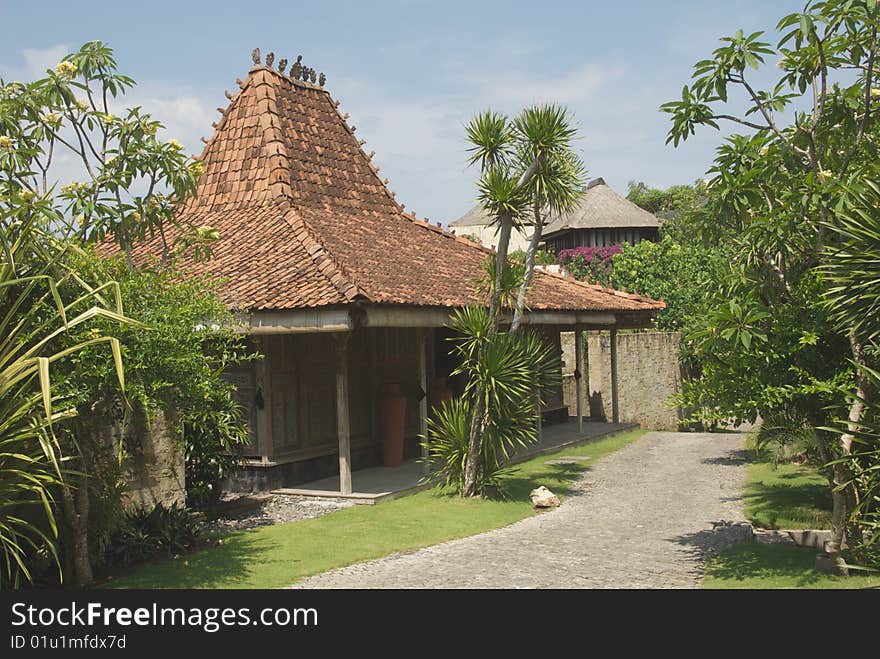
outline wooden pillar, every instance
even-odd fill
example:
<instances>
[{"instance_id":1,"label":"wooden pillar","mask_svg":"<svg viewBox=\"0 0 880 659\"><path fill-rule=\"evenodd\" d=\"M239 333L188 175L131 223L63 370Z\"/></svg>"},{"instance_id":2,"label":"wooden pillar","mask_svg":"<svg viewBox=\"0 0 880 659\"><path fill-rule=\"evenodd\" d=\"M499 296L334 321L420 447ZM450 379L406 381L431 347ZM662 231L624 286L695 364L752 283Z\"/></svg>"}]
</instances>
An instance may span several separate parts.
<instances>
[{"instance_id":1,"label":"wooden pillar","mask_svg":"<svg viewBox=\"0 0 880 659\"><path fill-rule=\"evenodd\" d=\"M258 399L261 403L254 401L258 408L257 412L256 447L263 463L268 462L272 458L274 451L274 440L272 428L272 407L271 370L270 357L268 347L270 337L254 337L254 348L264 356L255 362L255 387L258 394Z\"/></svg>"},{"instance_id":2,"label":"wooden pillar","mask_svg":"<svg viewBox=\"0 0 880 659\"><path fill-rule=\"evenodd\" d=\"M618 361L617 338L617 329L613 327L610 331L611 376L612 415L612 419L615 424L620 422L619 412L618 391Z\"/></svg>"},{"instance_id":3,"label":"wooden pillar","mask_svg":"<svg viewBox=\"0 0 880 659\"><path fill-rule=\"evenodd\" d=\"M578 428L578 433L583 434L583 391L582 387L583 371L583 330L580 325L576 325L575 330L575 370L574 375L575 379L576 399L576 409Z\"/></svg>"},{"instance_id":4,"label":"wooden pillar","mask_svg":"<svg viewBox=\"0 0 880 659\"><path fill-rule=\"evenodd\" d=\"M423 442L427 442L428 396L427 395L427 351L430 343L428 339L430 330L421 328L418 332L418 375L419 385L423 394L419 404L420 434ZM427 451L424 444L422 446L423 468L426 474L429 470L429 466L427 460Z\"/></svg>"},{"instance_id":5,"label":"wooden pillar","mask_svg":"<svg viewBox=\"0 0 880 659\"><path fill-rule=\"evenodd\" d=\"M582 390L584 394L585 402L585 415L588 419L592 417L590 398L591 393L590 378L589 333L582 328L581 335L582 339L582 363L580 364L582 375Z\"/></svg>"},{"instance_id":6,"label":"wooden pillar","mask_svg":"<svg viewBox=\"0 0 880 659\"><path fill-rule=\"evenodd\" d=\"M348 347L349 333L344 333L336 336L336 396L337 430L339 449L339 467L340 493L344 495L352 494L351 454L350 445L350 425L348 391Z\"/></svg>"},{"instance_id":7,"label":"wooden pillar","mask_svg":"<svg viewBox=\"0 0 880 659\"><path fill-rule=\"evenodd\" d=\"M537 421L537 425L536 425L538 441L540 442L543 438L542 408L541 403L540 395L536 397L535 405L536 404Z\"/></svg>"}]
</instances>

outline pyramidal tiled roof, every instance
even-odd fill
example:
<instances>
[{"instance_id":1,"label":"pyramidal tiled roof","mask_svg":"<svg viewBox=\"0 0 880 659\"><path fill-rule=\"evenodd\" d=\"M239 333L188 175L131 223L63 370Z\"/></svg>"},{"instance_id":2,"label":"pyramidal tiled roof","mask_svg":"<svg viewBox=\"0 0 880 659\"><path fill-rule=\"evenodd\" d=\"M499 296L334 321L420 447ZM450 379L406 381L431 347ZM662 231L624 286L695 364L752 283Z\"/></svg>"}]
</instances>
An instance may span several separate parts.
<instances>
[{"instance_id":1,"label":"pyramidal tiled roof","mask_svg":"<svg viewBox=\"0 0 880 659\"><path fill-rule=\"evenodd\" d=\"M212 246L212 259L186 266L225 279L221 292L233 308L255 310L287 310L342 305L356 301L436 307L460 307L474 301L475 282L480 279L488 250L419 220L396 201L356 136L323 84L323 73L316 84L314 72L297 62L288 74L271 68L272 56L262 65L255 50L255 64L225 110L200 158L204 169L195 195L180 208L180 219L197 226L218 228L220 237ZM648 311L663 308L663 303L542 272L536 272L528 305L537 310ZM147 243L139 249L155 251L157 246Z\"/></svg>"}]
</instances>

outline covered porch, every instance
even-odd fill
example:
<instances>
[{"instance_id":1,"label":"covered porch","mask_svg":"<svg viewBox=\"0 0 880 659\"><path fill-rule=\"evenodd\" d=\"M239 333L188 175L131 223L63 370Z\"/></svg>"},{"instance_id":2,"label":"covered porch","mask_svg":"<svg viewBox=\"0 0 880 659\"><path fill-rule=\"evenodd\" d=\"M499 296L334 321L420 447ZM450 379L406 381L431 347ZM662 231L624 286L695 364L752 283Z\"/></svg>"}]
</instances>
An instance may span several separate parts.
<instances>
[{"instance_id":1,"label":"covered porch","mask_svg":"<svg viewBox=\"0 0 880 659\"><path fill-rule=\"evenodd\" d=\"M440 382L445 382L455 367L448 355L449 309L367 307L320 311L253 314L245 319L241 330L249 334L254 347L267 358L231 375L239 390L239 400L248 414L251 442L247 449L247 461L233 482L234 489L282 491L301 495L347 497L370 502L416 488L424 473L417 459L421 451L418 438L426 434L430 407ZM632 326L633 319L609 313L534 312L526 315L524 323L542 331L561 353L561 332L576 332L575 403L566 405L562 390L549 392L541 417L551 425L539 427L539 442L532 448L534 453L549 452L621 429L616 400L617 350L610 351L613 413L608 424L589 422L587 357L583 339L585 330L608 331L613 339L619 327ZM379 411L381 396L393 384L406 396L404 465L382 468L382 437ZM464 383L450 381L449 392L458 395Z\"/></svg>"},{"instance_id":2,"label":"covered porch","mask_svg":"<svg viewBox=\"0 0 880 659\"><path fill-rule=\"evenodd\" d=\"M351 307L345 309L254 314L242 319L241 331L248 334L253 347L266 358L230 375L238 389L239 401L246 411L250 435L245 464L230 478L230 488L247 491L286 491L315 496L338 496L375 500L414 488L422 478L420 436L427 434L427 421L439 387L446 387L448 395L459 395L465 383L449 377L456 365L449 355L447 325L451 309ZM610 351L612 410L608 424L589 422L589 366L583 338L586 330L605 331L615 336L619 327L631 327L644 318L605 313L538 312L527 313L524 323L542 332L562 354L561 333L575 332L574 397L559 390L547 392L534 452L549 452L566 445L584 441L621 427L617 404L617 350ZM382 397L392 385L405 397L404 465L384 467L380 410Z\"/></svg>"},{"instance_id":3,"label":"covered porch","mask_svg":"<svg viewBox=\"0 0 880 659\"><path fill-rule=\"evenodd\" d=\"M352 475L353 491L347 494L341 492L339 475L302 484L297 487L273 489L272 494L290 495L321 498L342 498L361 504L369 505L403 496L431 487L433 483L426 476L423 466L417 459L411 459L396 467L371 467L355 471ZM566 448L584 445L616 434L637 428L638 424L625 423L585 422L579 425L575 418L568 421L544 427L538 442L520 453L512 462L518 463L540 456L558 452Z\"/></svg>"}]
</instances>

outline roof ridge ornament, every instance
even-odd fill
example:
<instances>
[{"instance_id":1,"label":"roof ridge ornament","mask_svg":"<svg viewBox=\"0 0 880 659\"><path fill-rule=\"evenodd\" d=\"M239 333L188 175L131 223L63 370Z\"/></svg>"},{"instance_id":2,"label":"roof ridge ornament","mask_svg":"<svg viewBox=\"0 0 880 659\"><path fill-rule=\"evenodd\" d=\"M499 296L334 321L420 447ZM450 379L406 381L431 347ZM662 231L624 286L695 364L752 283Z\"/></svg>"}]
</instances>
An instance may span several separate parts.
<instances>
[{"instance_id":1,"label":"roof ridge ornament","mask_svg":"<svg viewBox=\"0 0 880 659\"><path fill-rule=\"evenodd\" d=\"M284 73L288 63L287 58L282 58L278 64L278 72L289 77L295 81L301 80L303 82L314 84L323 87L326 82L326 76L322 71L320 74L313 68L306 66L302 63L302 56L300 53L287 73ZM275 52L268 52L265 57L265 64L261 63L261 53L259 48L254 48L252 52L252 59L255 67L264 66L271 69L275 60Z\"/></svg>"}]
</instances>

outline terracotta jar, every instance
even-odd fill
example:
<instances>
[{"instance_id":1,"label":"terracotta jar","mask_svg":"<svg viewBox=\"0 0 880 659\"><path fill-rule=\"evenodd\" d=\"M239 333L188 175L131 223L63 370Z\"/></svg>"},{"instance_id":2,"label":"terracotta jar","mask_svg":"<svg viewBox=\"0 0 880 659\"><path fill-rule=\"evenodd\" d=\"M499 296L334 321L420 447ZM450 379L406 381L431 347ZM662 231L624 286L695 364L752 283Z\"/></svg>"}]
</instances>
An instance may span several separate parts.
<instances>
[{"instance_id":1,"label":"terracotta jar","mask_svg":"<svg viewBox=\"0 0 880 659\"><path fill-rule=\"evenodd\" d=\"M430 413L435 414L443 404L453 399L453 393L448 385L448 377L435 377L432 392L429 399Z\"/></svg>"},{"instance_id":2,"label":"terracotta jar","mask_svg":"<svg viewBox=\"0 0 880 659\"><path fill-rule=\"evenodd\" d=\"M399 466L403 461L405 425L406 397L402 392L398 383L388 384L386 390L380 401L380 426L383 448L383 464L387 467Z\"/></svg>"}]
</instances>

